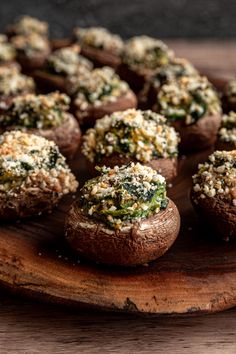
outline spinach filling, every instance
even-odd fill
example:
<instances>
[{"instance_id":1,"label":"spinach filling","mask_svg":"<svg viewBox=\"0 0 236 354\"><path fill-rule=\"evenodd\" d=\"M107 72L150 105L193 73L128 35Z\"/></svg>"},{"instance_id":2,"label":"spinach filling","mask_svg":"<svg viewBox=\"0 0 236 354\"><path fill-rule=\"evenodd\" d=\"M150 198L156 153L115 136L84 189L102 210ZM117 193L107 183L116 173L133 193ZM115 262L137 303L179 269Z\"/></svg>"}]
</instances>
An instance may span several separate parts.
<instances>
[{"instance_id":1,"label":"spinach filling","mask_svg":"<svg viewBox=\"0 0 236 354\"><path fill-rule=\"evenodd\" d=\"M112 228L116 228L120 223L132 221L141 218L146 218L161 210L166 208L168 204L168 200L166 196L166 187L164 179L153 178L151 181L147 182L141 172L137 175L122 173L122 168L124 172L130 167L128 166L123 166L118 173L118 177L116 178L111 177L101 169L102 175L87 182L81 190L81 196L79 200L79 203L83 210L89 215L103 222ZM98 187L106 185L103 193ZM98 193L94 193L94 188L98 188ZM148 168L141 165L141 168L147 169ZM153 173L152 168L149 173Z\"/></svg>"}]
</instances>

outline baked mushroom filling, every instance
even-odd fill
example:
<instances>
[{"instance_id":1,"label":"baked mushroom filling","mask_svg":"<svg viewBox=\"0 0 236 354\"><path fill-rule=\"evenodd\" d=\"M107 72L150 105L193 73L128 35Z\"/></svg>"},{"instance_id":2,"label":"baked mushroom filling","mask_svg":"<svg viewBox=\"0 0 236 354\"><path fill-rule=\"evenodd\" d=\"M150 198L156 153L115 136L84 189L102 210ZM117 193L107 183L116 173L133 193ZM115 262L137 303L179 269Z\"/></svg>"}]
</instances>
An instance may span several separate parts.
<instances>
[{"instance_id":1,"label":"baked mushroom filling","mask_svg":"<svg viewBox=\"0 0 236 354\"><path fill-rule=\"evenodd\" d=\"M155 88L159 88L163 85L167 83L171 82L185 76L194 76L198 75L198 72L190 62L184 59L180 58L175 58L170 62L166 65L163 66L158 69L157 70L152 80L152 83Z\"/></svg>"},{"instance_id":2,"label":"baked mushroom filling","mask_svg":"<svg viewBox=\"0 0 236 354\"><path fill-rule=\"evenodd\" d=\"M120 79L113 69L109 67L104 67L102 68L96 69L83 75L77 78L76 77L71 80L71 91L74 92L75 102L76 106L82 111L85 111L91 105L97 107L109 102L114 102L120 97L124 95L130 91L128 84Z\"/></svg>"},{"instance_id":3,"label":"baked mushroom filling","mask_svg":"<svg viewBox=\"0 0 236 354\"><path fill-rule=\"evenodd\" d=\"M57 50L50 55L47 59L46 64L46 70L51 73L58 74L65 76L69 76L78 74L82 73L86 70L92 70L93 65L90 61L79 54L80 50L80 46L73 46L69 47L63 48Z\"/></svg>"},{"instance_id":4,"label":"baked mushroom filling","mask_svg":"<svg viewBox=\"0 0 236 354\"><path fill-rule=\"evenodd\" d=\"M236 79L234 79L229 81L225 88L225 92L224 93L226 97L229 102L234 103L236 102Z\"/></svg>"},{"instance_id":5,"label":"baked mushroom filling","mask_svg":"<svg viewBox=\"0 0 236 354\"><path fill-rule=\"evenodd\" d=\"M11 42L18 54L23 55L30 58L41 54L48 53L49 51L49 44L47 39L35 33L31 33L26 36L19 35L17 36L12 37Z\"/></svg>"},{"instance_id":6,"label":"baked mushroom filling","mask_svg":"<svg viewBox=\"0 0 236 354\"><path fill-rule=\"evenodd\" d=\"M76 191L78 184L74 176L66 164L65 159L59 152L58 148L55 143L38 136L26 134L19 131L12 131L2 135L0 139L0 194L5 194L15 196L19 193L24 193L29 187L33 191L35 187L41 189L46 192L51 191L55 193L59 196L67 193Z\"/></svg>"},{"instance_id":7,"label":"baked mushroom filling","mask_svg":"<svg viewBox=\"0 0 236 354\"><path fill-rule=\"evenodd\" d=\"M18 129L25 128L30 128L45 129L60 126L65 120L67 116L67 111L69 108L70 98L67 95L56 92L46 95L38 95L30 94L14 98L9 108L0 117L0 126L5 127L13 126Z\"/></svg>"},{"instance_id":8,"label":"baked mushroom filling","mask_svg":"<svg viewBox=\"0 0 236 354\"><path fill-rule=\"evenodd\" d=\"M221 108L220 101L216 92L213 87L207 79L208 78L196 76L197 77L183 77L178 80L163 85L157 95L157 101L160 113L164 115L169 121L175 121L182 120L187 125L194 124L199 119L207 114L212 115L221 113Z\"/></svg>"},{"instance_id":9,"label":"baked mushroom filling","mask_svg":"<svg viewBox=\"0 0 236 354\"><path fill-rule=\"evenodd\" d=\"M45 36L45 38L48 34L48 25L46 22L42 21L39 20L30 16L22 16L12 25L9 26L9 32L13 32L15 34L23 35L27 35L31 33L35 33L41 36Z\"/></svg>"},{"instance_id":10,"label":"baked mushroom filling","mask_svg":"<svg viewBox=\"0 0 236 354\"><path fill-rule=\"evenodd\" d=\"M89 28L77 28L74 30L74 34L75 38L82 47L84 45L107 51L115 54L120 55L123 49L123 42L120 36L113 34L106 29L101 27L93 27Z\"/></svg>"},{"instance_id":11,"label":"baked mushroom filling","mask_svg":"<svg viewBox=\"0 0 236 354\"><path fill-rule=\"evenodd\" d=\"M165 158L178 156L178 149L179 137L174 128L167 125L164 117L151 111L144 111L131 109L121 112L117 112L96 121L95 127L87 131L83 138L82 153L92 162L99 162L103 156L109 156L115 153L134 158L141 162L148 162L154 159L163 157Z\"/></svg>"},{"instance_id":12,"label":"baked mushroom filling","mask_svg":"<svg viewBox=\"0 0 236 354\"><path fill-rule=\"evenodd\" d=\"M220 141L225 142L233 143L236 148L236 112L231 111L228 115L224 115L222 119L221 126L218 135Z\"/></svg>"},{"instance_id":13,"label":"baked mushroom filling","mask_svg":"<svg viewBox=\"0 0 236 354\"><path fill-rule=\"evenodd\" d=\"M207 162L199 165L197 174L193 175L193 189L198 198L214 197L218 196L219 198L223 199L236 206L236 150L231 151L217 151L210 155Z\"/></svg>"},{"instance_id":14,"label":"baked mushroom filling","mask_svg":"<svg viewBox=\"0 0 236 354\"><path fill-rule=\"evenodd\" d=\"M33 91L35 87L34 80L31 78L24 75L19 72L17 68L0 67L0 96L11 96L29 91Z\"/></svg>"},{"instance_id":15,"label":"baked mushroom filling","mask_svg":"<svg viewBox=\"0 0 236 354\"><path fill-rule=\"evenodd\" d=\"M12 61L15 59L16 55L15 49L14 48L11 43L9 43L6 36L1 34L0 37L0 63L2 63Z\"/></svg>"},{"instance_id":16,"label":"baked mushroom filling","mask_svg":"<svg viewBox=\"0 0 236 354\"><path fill-rule=\"evenodd\" d=\"M86 214L103 222L111 228L120 229L125 223L139 220L150 216L166 208L168 204L168 199L166 195L166 186L165 179L154 170L138 163L137 164L131 163L130 165L119 167L114 167L114 169L103 167L99 169L101 175L91 180L87 181L81 191L79 202L82 209Z\"/></svg>"},{"instance_id":17,"label":"baked mushroom filling","mask_svg":"<svg viewBox=\"0 0 236 354\"><path fill-rule=\"evenodd\" d=\"M173 51L169 49L167 45L163 42L159 40L150 37L144 36L138 36L132 38L126 42L124 49L123 56L123 60L127 65L142 69L155 69L160 66L165 65L174 57Z\"/></svg>"}]
</instances>

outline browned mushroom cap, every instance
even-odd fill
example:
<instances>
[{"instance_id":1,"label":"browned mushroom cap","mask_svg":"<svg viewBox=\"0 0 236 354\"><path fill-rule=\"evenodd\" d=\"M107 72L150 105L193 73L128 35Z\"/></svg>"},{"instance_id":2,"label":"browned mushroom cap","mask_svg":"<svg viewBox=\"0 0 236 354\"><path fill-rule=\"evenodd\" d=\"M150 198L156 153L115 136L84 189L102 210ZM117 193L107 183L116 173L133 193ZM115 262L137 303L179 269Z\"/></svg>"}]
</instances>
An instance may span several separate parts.
<instances>
[{"instance_id":1,"label":"browned mushroom cap","mask_svg":"<svg viewBox=\"0 0 236 354\"><path fill-rule=\"evenodd\" d=\"M43 190L39 188L32 188L27 190L23 193L14 195L16 196L13 199L1 194L0 211L0 220L5 221L12 221L26 218L34 216L51 212L55 208L59 202L61 198L58 194L52 191L47 190Z\"/></svg>"},{"instance_id":2,"label":"browned mushroom cap","mask_svg":"<svg viewBox=\"0 0 236 354\"><path fill-rule=\"evenodd\" d=\"M150 80L150 79L153 75L155 71L155 70L148 69L144 68L138 70L138 69L135 70L131 67L124 63L123 63L121 64L120 64L117 70L119 76L124 80L128 82L130 86L136 93L143 89L144 86L146 82Z\"/></svg>"},{"instance_id":3,"label":"browned mushroom cap","mask_svg":"<svg viewBox=\"0 0 236 354\"><path fill-rule=\"evenodd\" d=\"M230 151L236 149L236 145L232 142L230 142L222 141L218 138L215 145L215 150L219 150Z\"/></svg>"},{"instance_id":4,"label":"browned mushroom cap","mask_svg":"<svg viewBox=\"0 0 236 354\"><path fill-rule=\"evenodd\" d=\"M177 157L172 157L174 158L169 157L171 158L160 158L154 159L143 165L145 165L151 167L164 177L165 177L166 181L169 182L173 180L177 175ZM113 168L113 167L118 166L126 165L130 163L131 162L137 162L137 160L133 159L130 157L128 157L116 154L114 154L110 156L105 156L98 162L100 163L93 163L88 162L88 166L90 167L92 173L97 170L95 170L95 166L105 166Z\"/></svg>"},{"instance_id":5,"label":"browned mushroom cap","mask_svg":"<svg viewBox=\"0 0 236 354\"><path fill-rule=\"evenodd\" d=\"M199 195L193 192L192 190L191 195L191 200L195 209L199 215L211 225L217 234L221 235L224 240L228 240L236 238L236 207L226 199L217 195L215 197L211 197L199 198Z\"/></svg>"},{"instance_id":6,"label":"browned mushroom cap","mask_svg":"<svg viewBox=\"0 0 236 354\"><path fill-rule=\"evenodd\" d=\"M72 103L72 111L78 120L80 124L83 128L88 128L94 126L96 120L101 118L105 116L105 115L109 115L116 111L124 111L130 108L137 108L137 99L134 93L130 89L128 92L119 97L113 102L109 102L105 103L100 106L89 105L89 107L84 111L79 110L76 104L76 99Z\"/></svg>"},{"instance_id":7,"label":"browned mushroom cap","mask_svg":"<svg viewBox=\"0 0 236 354\"><path fill-rule=\"evenodd\" d=\"M147 263L163 255L171 246L175 240L179 232L180 224L180 218L178 209L170 199L166 209L150 217L137 222L130 223L119 230L114 230L110 229L104 224L84 214L76 202L72 206L69 212L66 224L66 237L72 248L82 255L97 262L116 265L129 266Z\"/></svg>"},{"instance_id":8,"label":"browned mushroom cap","mask_svg":"<svg viewBox=\"0 0 236 354\"><path fill-rule=\"evenodd\" d=\"M83 45L81 49L81 54L92 61L94 63L95 67L109 66L115 69L117 69L120 64L121 64L121 60L119 56L111 52L107 51L103 49L99 49L94 47Z\"/></svg>"},{"instance_id":9,"label":"browned mushroom cap","mask_svg":"<svg viewBox=\"0 0 236 354\"><path fill-rule=\"evenodd\" d=\"M30 129L29 132L30 133L41 136L49 140L54 141L59 148L60 152L68 159L73 159L78 149L80 143L81 137L81 132L77 120L70 114L66 114L66 118L62 124L56 127L53 127L49 129Z\"/></svg>"},{"instance_id":10,"label":"browned mushroom cap","mask_svg":"<svg viewBox=\"0 0 236 354\"><path fill-rule=\"evenodd\" d=\"M71 39L67 38L63 38L59 39L52 39L50 43L51 43L51 47L53 51L59 49L70 46L74 43L73 42Z\"/></svg>"},{"instance_id":11,"label":"browned mushroom cap","mask_svg":"<svg viewBox=\"0 0 236 354\"><path fill-rule=\"evenodd\" d=\"M44 63L45 63L46 59L50 53L50 49L48 47L48 50L46 50L43 52L33 56L29 57L23 54L20 54L20 52L17 56L17 60L25 73L30 73L33 71L43 67Z\"/></svg>"},{"instance_id":12,"label":"browned mushroom cap","mask_svg":"<svg viewBox=\"0 0 236 354\"><path fill-rule=\"evenodd\" d=\"M177 121L172 124L179 133L180 133L181 141L179 146L180 150L184 152L204 149L211 146L215 144L217 137L217 133L220 126L221 120L221 114L216 114L214 115L206 115L198 120L197 122L191 125L185 125L185 123L180 121L181 120Z\"/></svg>"},{"instance_id":13,"label":"browned mushroom cap","mask_svg":"<svg viewBox=\"0 0 236 354\"><path fill-rule=\"evenodd\" d=\"M40 91L47 93L56 90L60 90L58 91L68 93L67 90L67 79L66 77L54 74L41 70L37 70L32 73L32 75L35 80Z\"/></svg>"}]
</instances>

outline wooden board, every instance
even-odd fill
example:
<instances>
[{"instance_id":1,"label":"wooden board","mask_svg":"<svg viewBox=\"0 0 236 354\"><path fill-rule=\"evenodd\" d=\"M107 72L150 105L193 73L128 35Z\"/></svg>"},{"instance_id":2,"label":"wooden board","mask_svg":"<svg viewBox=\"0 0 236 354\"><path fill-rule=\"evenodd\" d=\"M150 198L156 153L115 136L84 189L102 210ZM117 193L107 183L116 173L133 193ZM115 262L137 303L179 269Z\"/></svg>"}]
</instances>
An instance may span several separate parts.
<instances>
[{"instance_id":1,"label":"wooden board","mask_svg":"<svg viewBox=\"0 0 236 354\"><path fill-rule=\"evenodd\" d=\"M20 292L49 301L73 304L93 306L105 309L161 314L206 313L220 311L236 305L236 244L219 241L209 228L201 223L192 208L189 198L189 192L191 184L191 176L195 172L198 163L205 160L211 151L210 150L180 158L179 169L179 174L172 187L169 191L169 195L176 203L179 208L182 220L181 232L173 247L161 258L147 266L141 266L127 269L98 265L80 258L72 252L64 240L64 219L72 198L65 199L51 215L37 218L20 223L0 226L0 281L15 292ZM83 158L79 155L72 166L81 184L90 177L86 171Z\"/></svg>"}]
</instances>

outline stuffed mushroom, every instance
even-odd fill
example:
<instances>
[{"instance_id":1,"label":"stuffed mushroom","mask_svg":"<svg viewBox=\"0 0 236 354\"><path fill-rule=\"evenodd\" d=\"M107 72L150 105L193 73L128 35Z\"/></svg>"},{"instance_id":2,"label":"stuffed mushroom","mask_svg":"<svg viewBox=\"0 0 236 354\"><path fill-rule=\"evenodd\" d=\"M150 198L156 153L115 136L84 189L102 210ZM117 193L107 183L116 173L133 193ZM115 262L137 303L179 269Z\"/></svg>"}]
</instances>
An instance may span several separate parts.
<instances>
[{"instance_id":1,"label":"stuffed mushroom","mask_svg":"<svg viewBox=\"0 0 236 354\"><path fill-rule=\"evenodd\" d=\"M92 61L96 67L105 66L109 66L115 69L119 66L120 62L121 62L120 57L123 50L123 42L120 36L113 34L106 29L101 27L96 27L84 28L78 27L74 29L74 40L81 45L81 53L86 57Z\"/></svg>"},{"instance_id":2,"label":"stuffed mushroom","mask_svg":"<svg viewBox=\"0 0 236 354\"><path fill-rule=\"evenodd\" d=\"M91 71L94 65L87 59L79 54L80 52L80 48L77 44L69 47L59 49L50 54L47 59L44 66L41 70L37 70L33 75L36 81L40 88L44 91L48 91L59 90L66 93L70 91L69 78L75 76L79 78L81 74L82 75L87 71Z\"/></svg>"},{"instance_id":3,"label":"stuffed mushroom","mask_svg":"<svg viewBox=\"0 0 236 354\"><path fill-rule=\"evenodd\" d=\"M5 132L0 139L0 218L2 221L11 220L15 220L32 216L51 211L65 194L76 191L78 184L74 176L66 164L65 159L59 152L58 148L55 143L38 136L27 134L19 131Z\"/></svg>"},{"instance_id":4,"label":"stuffed mushroom","mask_svg":"<svg viewBox=\"0 0 236 354\"><path fill-rule=\"evenodd\" d=\"M7 28L6 32L9 37L11 37L17 35L22 35L24 36L29 34L34 33L43 37L48 37L48 24L45 22L33 17L26 15L19 17L14 23L9 25Z\"/></svg>"},{"instance_id":5,"label":"stuffed mushroom","mask_svg":"<svg viewBox=\"0 0 236 354\"><path fill-rule=\"evenodd\" d=\"M20 129L46 138L55 142L63 155L70 159L74 157L79 145L81 134L78 122L77 121L74 116L68 113L70 98L64 94L55 92L47 95L36 95L30 94L15 98L7 110L0 117L0 131Z\"/></svg>"},{"instance_id":6,"label":"stuffed mushroom","mask_svg":"<svg viewBox=\"0 0 236 354\"><path fill-rule=\"evenodd\" d=\"M139 94L138 98L139 100L139 104L142 107L151 107L155 104L157 95L160 89L163 85L179 79L182 77L192 77L200 75L195 68L188 60L181 58L174 58L168 63L156 69L149 81L146 81L143 88Z\"/></svg>"},{"instance_id":7,"label":"stuffed mushroom","mask_svg":"<svg viewBox=\"0 0 236 354\"><path fill-rule=\"evenodd\" d=\"M93 167L96 165L105 165L111 167L124 165L133 161L142 163L153 168L165 177L167 181L171 181L177 174L177 161L179 137L174 128L167 125L164 117L151 111L143 111L132 109L121 112L116 112L97 121L94 128L89 129L83 137L82 151Z\"/></svg>"},{"instance_id":8,"label":"stuffed mushroom","mask_svg":"<svg viewBox=\"0 0 236 354\"><path fill-rule=\"evenodd\" d=\"M20 73L18 68L14 66L15 67L6 67L2 66L4 67L0 67L0 113L4 112L10 106L13 99L18 96L28 94L26 93L31 93L35 91L35 84L33 79Z\"/></svg>"},{"instance_id":9,"label":"stuffed mushroom","mask_svg":"<svg viewBox=\"0 0 236 354\"><path fill-rule=\"evenodd\" d=\"M236 238L236 150L230 151L217 151L210 155L207 162L199 165L197 173L193 177L193 186L191 194L192 202L196 210L202 218L206 220L224 240L228 240Z\"/></svg>"},{"instance_id":10,"label":"stuffed mushroom","mask_svg":"<svg viewBox=\"0 0 236 354\"><path fill-rule=\"evenodd\" d=\"M136 92L140 91L143 87L146 81L150 79L153 75L157 68L161 67L169 63L173 59L174 55L173 51L169 49L167 45L163 42L157 39L146 36L138 36L130 39L125 43L124 50L122 56L122 63L118 70L119 75L129 83L132 89Z\"/></svg>"},{"instance_id":11,"label":"stuffed mushroom","mask_svg":"<svg viewBox=\"0 0 236 354\"><path fill-rule=\"evenodd\" d=\"M16 52L13 46L8 40L7 36L0 34L0 67L5 67L5 66L13 68L15 67L20 70L20 66L16 61Z\"/></svg>"},{"instance_id":12,"label":"stuffed mushroom","mask_svg":"<svg viewBox=\"0 0 236 354\"><path fill-rule=\"evenodd\" d=\"M131 108L136 108L137 104L137 100L135 95L126 82L121 80L112 68L106 67L95 69L92 71L78 77L71 78L70 83L70 89L72 97L72 110L82 127L90 127L94 125L96 120L107 114L110 114L116 111L122 111Z\"/></svg>"},{"instance_id":13,"label":"stuffed mushroom","mask_svg":"<svg viewBox=\"0 0 236 354\"><path fill-rule=\"evenodd\" d=\"M17 60L20 64L24 72L30 73L33 71L42 67L51 51L49 43L47 39L35 33L31 33L27 35L18 35L11 38L11 42L15 49L17 54L16 55Z\"/></svg>"},{"instance_id":14,"label":"stuffed mushroom","mask_svg":"<svg viewBox=\"0 0 236 354\"><path fill-rule=\"evenodd\" d=\"M218 131L221 121L221 117L222 113L220 101L215 90L206 77L194 76L190 77L182 77L178 80L166 84L161 87L156 97L156 102L152 109L164 115L167 119L176 129L180 134L181 138L180 149L184 151L201 150L214 144L216 140Z\"/></svg>"},{"instance_id":15,"label":"stuffed mushroom","mask_svg":"<svg viewBox=\"0 0 236 354\"><path fill-rule=\"evenodd\" d=\"M220 129L219 129L217 142L216 143L216 149L219 150L232 150L236 149L236 112L232 111L228 114L223 115Z\"/></svg>"},{"instance_id":16,"label":"stuffed mushroom","mask_svg":"<svg viewBox=\"0 0 236 354\"><path fill-rule=\"evenodd\" d=\"M86 182L80 193L80 198L72 204L66 223L66 237L74 250L88 258L103 263L128 266L147 263L161 256L168 250L175 240L178 234L180 226L180 218L178 210L174 203L166 195L166 186L164 178L151 168L140 164L131 163L127 166L108 168L102 167L100 171L101 175Z\"/></svg>"},{"instance_id":17,"label":"stuffed mushroom","mask_svg":"<svg viewBox=\"0 0 236 354\"><path fill-rule=\"evenodd\" d=\"M226 84L223 91L222 100L223 111L227 113L231 111L236 111L236 79L232 79Z\"/></svg>"}]
</instances>

